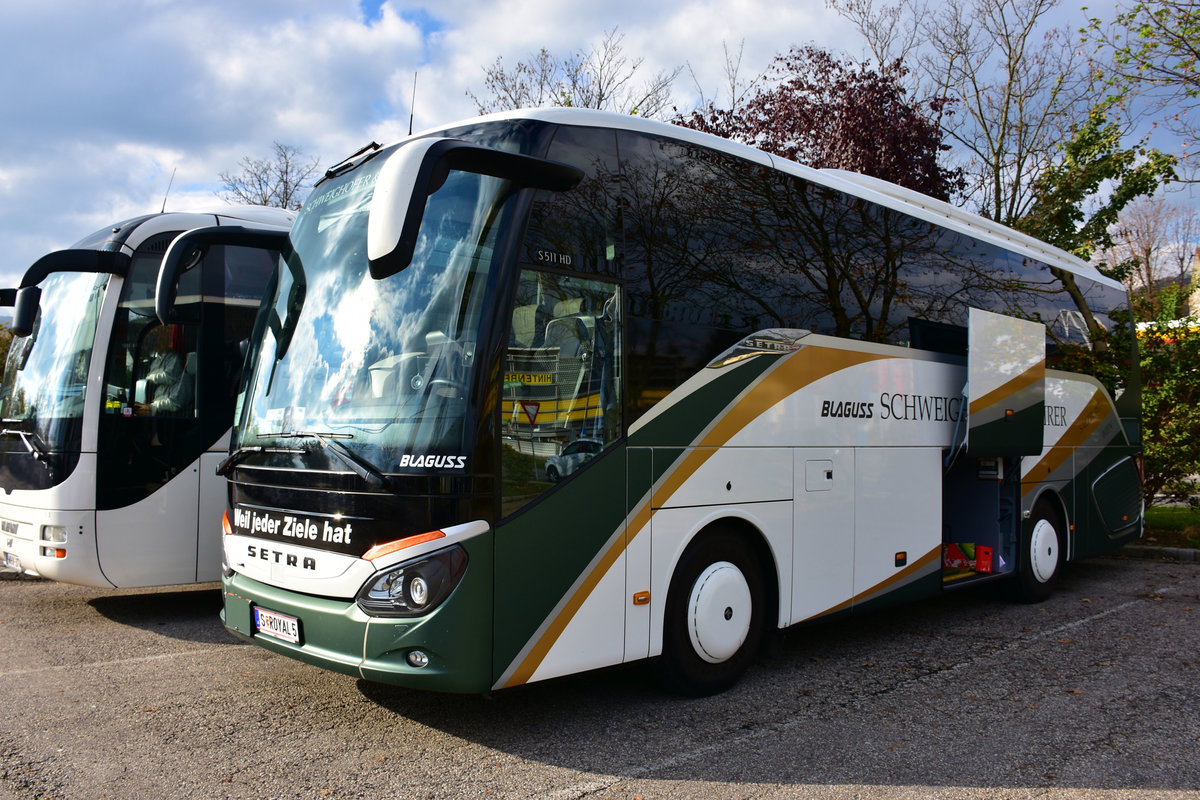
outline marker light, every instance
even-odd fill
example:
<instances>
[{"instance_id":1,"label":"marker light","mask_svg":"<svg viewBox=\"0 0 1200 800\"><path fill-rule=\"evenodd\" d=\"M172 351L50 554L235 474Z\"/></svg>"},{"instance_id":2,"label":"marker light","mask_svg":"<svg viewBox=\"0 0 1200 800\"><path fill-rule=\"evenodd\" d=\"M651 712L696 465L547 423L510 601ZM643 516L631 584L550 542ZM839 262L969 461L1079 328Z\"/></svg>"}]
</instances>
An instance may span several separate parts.
<instances>
[{"instance_id":1,"label":"marker light","mask_svg":"<svg viewBox=\"0 0 1200 800\"><path fill-rule=\"evenodd\" d=\"M224 535L232 535L234 532L229 517L228 510L226 510L223 515L222 520L222 528Z\"/></svg>"},{"instance_id":2,"label":"marker light","mask_svg":"<svg viewBox=\"0 0 1200 800\"><path fill-rule=\"evenodd\" d=\"M415 535L377 545L371 548L361 557L366 560L371 561L381 557L415 545L445 537L445 533L439 530Z\"/></svg>"},{"instance_id":3,"label":"marker light","mask_svg":"<svg viewBox=\"0 0 1200 800\"><path fill-rule=\"evenodd\" d=\"M467 563L467 554L460 546L456 545L400 563L380 573L362 588L356 598L358 606L365 612L373 616L412 617L429 613L450 595L464 574Z\"/></svg>"}]
</instances>

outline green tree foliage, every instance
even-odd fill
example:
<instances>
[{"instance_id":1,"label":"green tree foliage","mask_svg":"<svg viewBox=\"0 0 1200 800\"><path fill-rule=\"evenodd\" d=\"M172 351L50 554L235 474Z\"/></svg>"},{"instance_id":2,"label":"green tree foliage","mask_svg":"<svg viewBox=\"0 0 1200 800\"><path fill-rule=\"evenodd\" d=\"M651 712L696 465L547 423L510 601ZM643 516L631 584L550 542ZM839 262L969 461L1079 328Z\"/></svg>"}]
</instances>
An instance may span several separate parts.
<instances>
[{"instance_id":1,"label":"green tree foliage","mask_svg":"<svg viewBox=\"0 0 1200 800\"><path fill-rule=\"evenodd\" d=\"M1175 177L1175 158L1145 147L1122 148L1122 129L1107 117L1112 101L1099 104L1063 146L1060 157L1037 177L1034 206L1015 225L1023 232L1089 260L1096 251L1112 250L1112 230L1122 210L1135 199L1149 196ZM1143 429L1146 469L1143 490L1148 502L1161 493L1185 492L1200 469L1200 385L1194 378L1200 363L1200 331L1182 329L1167 335L1164 321L1162 332L1153 331L1141 339ZM1085 363L1059 365L1067 369L1083 367L1100 377L1112 392L1116 385L1112 379L1126 371L1121 363L1128 343L1111 342L1111 346L1080 349L1069 357ZM1101 264L1100 269L1114 279L1125 280L1137 261L1130 258L1118 264ZM1094 319L1086 319L1096 344L1106 339ZM1162 307L1167 319L1173 319L1175 304L1168 300Z\"/></svg>"},{"instance_id":2,"label":"green tree foliage","mask_svg":"<svg viewBox=\"0 0 1200 800\"><path fill-rule=\"evenodd\" d=\"M1122 148L1122 130L1106 114L1112 102L1105 102L1093 110L1086 122L1073 131L1072 137L1063 144L1060 157L1039 175L1035 183L1035 202L1026 215L1015 222L1015 227L1027 234L1088 260L1098 251L1110 248L1113 244L1111 232L1121 211L1134 199L1154 194L1159 187L1175 179L1174 157L1140 145L1130 148ZM1102 265L1102 271L1121 281L1133 264Z\"/></svg>"},{"instance_id":3,"label":"green tree foliage","mask_svg":"<svg viewBox=\"0 0 1200 800\"><path fill-rule=\"evenodd\" d=\"M908 102L901 80L905 73L898 61L880 72L862 64L843 62L817 47L802 47L776 57L768 69L765 81L739 104L727 110L712 105L672 120L677 124L738 141L816 168L840 168L879 178L945 200L962 186L961 173L943 166L939 160L946 148L936 118L946 111L944 101L932 101L924 106Z\"/></svg>"},{"instance_id":4,"label":"green tree foliage","mask_svg":"<svg viewBox=\"0 0 1200 800\"><path fill-rule=\"evenodd\" d=\"M1094 18L1085 34L1111 57L1112 65L1101 74L1118 90L1141 90L1156 103L1165 124L1193 146L1200 135L1200 6L1193 0L1157 0L1121 6L1112 24Z\"/></svg>"},{"instance_id":5,"label":"green tree foliage","mask_svg":"<svg viewBox=\"0 0 1200 800\"><path fill-rule=\"evenodd\" d=\"M1148 504L1163 500L1188 500L1200 492L1200 483L1195 476L1200 475L1200 382L1196 378L1200 365L1200 319L1170 320L1173 310L1172 303L1166 302L1160 319L1144 327L1139 336L1142 379L1143 443L1145 462L1144 496ZM1162 294L1179 291L1173 287Z\"/></svg>"},{"instance_id":6,"label":"green tree foliage","mask_svg":"<svg viewBox=\"0 0 1200 800\"><path fill-rule=\"evenodd\" d=\"M11 331L7 325L0 324L0 370L3 370L3 365L7 363L7 355L12 342L13 336Z\"/></svg>"}]
</instances>

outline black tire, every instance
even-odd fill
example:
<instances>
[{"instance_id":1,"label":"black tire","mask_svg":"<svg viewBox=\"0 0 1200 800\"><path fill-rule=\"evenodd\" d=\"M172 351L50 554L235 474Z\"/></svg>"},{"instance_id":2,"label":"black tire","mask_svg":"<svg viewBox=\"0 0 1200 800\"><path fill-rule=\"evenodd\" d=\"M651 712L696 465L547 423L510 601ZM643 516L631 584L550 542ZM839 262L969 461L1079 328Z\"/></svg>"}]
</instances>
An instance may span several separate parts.
<instances>
[{"instance_id":1,"label":"black tire","mask_svg":"<svg viewBox=\"0 0 1200 800\"><path fill-rule=\"evenodd\" d=\"M1059 514L1051 502L1041 498L1035 505L1030 518L1022 527L1018 557L1018 574L1014 586L1014 597L1022 602L1033 603L1041 602L1050 597L1059 580L1065 559L1064 540L1064 525Z\"/></svg>"},{"instance_id":2,"label":"black tire","mask_svg":"<svg viewBox=\"0 0 1200 800\"><path fill-rule=\"evenodd\" d=\"M763 635L767 599L761 564L753 548L745 539L725 530L714 530L701 535L684 553L672 579L664 613L663 652L654 664L659 679L668 689L689 696L706 696L726 690L738 681L755 657Z\"/></svg>"},{"instance_id":3,"label":"black tire","mask_svg":"<svg viewBox=\"0 0 1200 800\"><path fill-rule=\"evenodd\" d=\"M557 482L560 480L560 476L558 470L555 466L548 466L546 469L546 474L548 479L552 482Z\"/></svg>"}]
</instances>

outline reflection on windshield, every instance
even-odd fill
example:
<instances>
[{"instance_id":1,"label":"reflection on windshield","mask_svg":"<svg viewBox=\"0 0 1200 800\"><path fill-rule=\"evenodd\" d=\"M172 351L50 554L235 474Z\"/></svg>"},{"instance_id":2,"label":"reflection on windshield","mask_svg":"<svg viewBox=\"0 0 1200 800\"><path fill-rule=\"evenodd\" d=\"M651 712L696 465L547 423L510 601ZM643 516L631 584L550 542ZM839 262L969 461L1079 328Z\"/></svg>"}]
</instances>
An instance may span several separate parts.
<instances>
[{"instance_id":1,"label":"reflection on windshield","mask_svg":"<svg viewBox=\"0 0 1200 800\"><path fill-rule=\"evenodd\" d=\"M71 441L77 440L84 407L86 382L102 298L109 279L107 275L63 272L51 275L42 283L41 311L30 336L13 339L0 390L0 412L7 426L35 434L49 451L60 452L69 449Z\"/></svg>"},{"instance_id":2,"label":"reflection on windshield","mask_svg":"<svg viewBox=\"0 0 1200 800\"><path fill-rule=\"evenodd\" d=\"M305 206L292 232L294 250L260 321L256 341L260 341L238 444L247 447L262 445L282 434L305 432L338 433L338 442L370 463L388 471L416 468L460 469L465 467L464 417L496 239L506 218L511 192L503 180L455 171L428 200L412 265L379 282L369 275L365 253L367 216L376 175L385 158L380 157L327 186ZM292 291L301 281L307 286L302 294Z\"/></svg>"}]
</instances>

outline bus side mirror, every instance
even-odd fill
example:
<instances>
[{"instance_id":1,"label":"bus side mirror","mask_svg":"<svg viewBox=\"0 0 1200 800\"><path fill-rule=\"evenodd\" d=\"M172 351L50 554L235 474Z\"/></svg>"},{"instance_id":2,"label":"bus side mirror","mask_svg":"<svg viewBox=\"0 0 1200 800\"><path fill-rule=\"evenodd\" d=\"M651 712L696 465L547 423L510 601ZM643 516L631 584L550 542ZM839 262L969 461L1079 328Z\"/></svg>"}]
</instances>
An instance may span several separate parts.
<instances>
[{"instance_id":1,"label":"bus side mirror","mask_svg":"<svg viewBox=\"0 0 1200 800\"><path fill-rule=\"evenodd\" d=\"M401 271L411 263L420 229L427 197L441 187L451 170L469 172L508 180L523 187L565 192L577 185L583 176L582 171L569 165L540 158L507 152L448 138L417 139L402 146L383 164L377 177L369 211L367 238L367 254L372 278L382 279Z\"/></svg>"},{"instance_id":2,"label":"bus side mirror","mask_svg":"<svg viewBox=\"0 0 1200 800\"><path fill-rule=\"evenodd\" d=\"M220 245L258 248L270 251L281 252L288 248L288 232L284 230L261 229L238 226L212 226L190 230L181 234L173 240L161 262L156 284L155 301L155 314L163 325L181 321L175 309L180 275L197 264L211 247Z\"/></svg>"},{"instance_id":3,"label":"bus side mirror","mask_svg":"<svg viewBox=\"0 0 1200 800\"><path fill-rule=\"evenodd\" d=\"M126 275L130 265L130 256L120 252L83 249L69 249L48 253L40 258L26 270L19 289L0 292L0 306L10 305L14 307L14 317L11 331L16 336L27 336L31 334L37 316L41 290L37 284L54 273L63 272ZM13 302L7 302L8 292L13 292Z\"/></svg>"},{"instance_id":4,"label":"bus side mirror","mask_svg":"<svg viewBox=\"0 0 1200 800\"><path fill-rule=\"evenodd\" d=\"M39 308L41 288L36 285L24 287L16 291L13 320L10 330L14 336L20 337L29 336L32 332Z\"/></svg>"}]
</instances>

